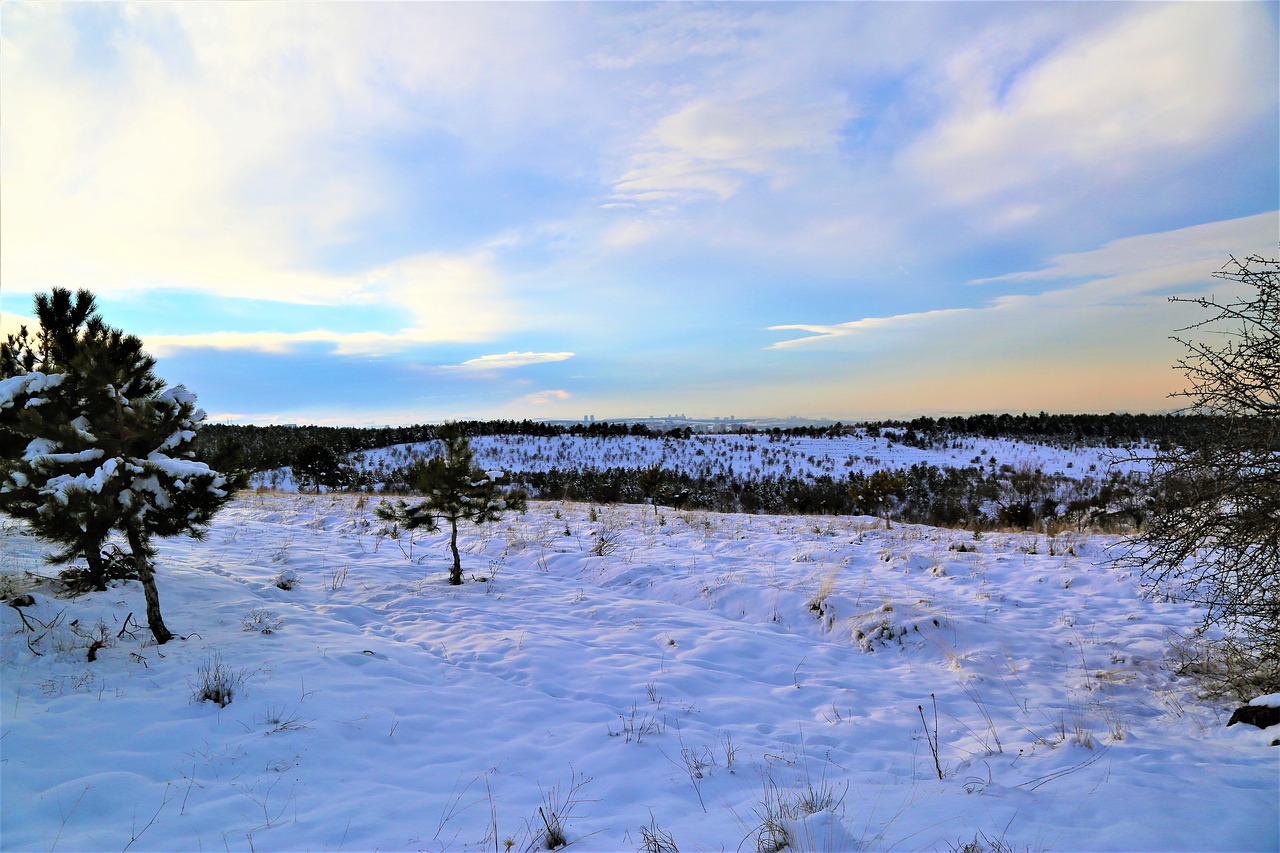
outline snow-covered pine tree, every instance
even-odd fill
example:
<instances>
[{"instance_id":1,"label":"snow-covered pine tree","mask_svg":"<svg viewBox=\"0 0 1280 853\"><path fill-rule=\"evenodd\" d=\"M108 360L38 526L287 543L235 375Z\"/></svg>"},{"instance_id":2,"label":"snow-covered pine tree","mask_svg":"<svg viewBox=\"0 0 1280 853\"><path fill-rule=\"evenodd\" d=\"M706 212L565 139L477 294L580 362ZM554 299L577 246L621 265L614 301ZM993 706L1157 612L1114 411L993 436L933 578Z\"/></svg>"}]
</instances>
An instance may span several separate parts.
<instances>
[{"instance_id":1,"label":"snow-covered pine tree","mask_svg":"<svg viewBox=\"0 0 1280 853\"><path fill-rule=\"evenodd\" d=\"M421 502L411 506L403 500L382 504L375 510L379 518L397 523L408 529L424 528L433 531L437 529L439 520L448 520L451 529L450 544L453 560L449 581L451 585L463 584L459 549L457 545L458 521L465 520L478 525L498 520L505 511L524 511L528 498L522 489L502 490L497 481L500 475L484 471L475 464L473 452L466 437L454 427L446 426L438 432L444 444L442 455L416 460L407 471L407 483L426 498Z\"/></svg>"},{"instance_id":2,"label":"snow-covered pine tree","mask_svg":"<svg viewBox=\"0 0 1280 853\"><path fill-rule=\"evenodd\" d=\"M224 476L195 458L190 446L204 417L193 395L182 386L166 387L138 338L106 326L95 312L92 295L82 290L73 302L68 291L55 289L51 297L36 297L36 310L42 332L34 339L22 332L0 346L0 434L8 447L26 441L18 454L7 450L0 462L0 510L26 521L37 535L61 547L53 559L64 560L83 555L93 570L102 571L101 548L113 530L125 536L145 595L148 624L158 644L173 638L163 621L151 562L154 538L187 535L202 538L212 518L241 484L239 476Z\"/></svg>"},{"instance_id":3,"label":"snow-covered pine tree","mask_svg":"<svg viewBox=\"0 0 1280 853\"><path fill-rule=\"evenodd\" d=\"M56 289L49 295L35 296L36 315L40 325L34 337L25 325L0 345L0 471L0 508L13 516L27 520L36 529L58 525L61 519L42 510L47 499L39 490L50 479L91 474L102 451L94 447L78 402L83 393L75 387L72 368L80 338L89 333L86 326L93 321L95 332L100 332L94 297L85 289L73 296L65 289ZM107 573L101 550L110 534L110 518L87 518L83 513L69 513L80 518L79 524L68 525L56 541L62 548L50 557L50 562L65 562L83 556L88 564L90 582L95 588L105 589Z\"/></svg>"}]
</instances>

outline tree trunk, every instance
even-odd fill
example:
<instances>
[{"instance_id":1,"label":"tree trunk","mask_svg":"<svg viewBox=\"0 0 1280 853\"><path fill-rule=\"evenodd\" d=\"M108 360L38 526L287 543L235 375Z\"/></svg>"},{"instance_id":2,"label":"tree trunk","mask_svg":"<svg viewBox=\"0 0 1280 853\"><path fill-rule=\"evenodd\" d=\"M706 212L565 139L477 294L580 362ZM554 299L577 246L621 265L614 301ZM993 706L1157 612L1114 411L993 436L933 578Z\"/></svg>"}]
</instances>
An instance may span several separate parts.
<instances>
[{"instance_id":1,"label":"tree trunk","mask_svg":"<svg viewBox=\"0 0 1280 853\"><path fill-rule=\"evenodd\" d=\"M100 549L95 547L86 551L84 555L88 569L89 581L95 591L105 591L107 587L107 566Z\"/></svg>"},{"instance_id":2,"label":"tree trunk","mask_svg":"<svg viewBox=\"0 0 1280 853\"><path fill-rule=\"evenodd\" d=\"M174 637L164 624L161 613L158 592L152 567L148 559L147 549L139 531L131 527L127 532L127 537L135 562L139 578L143 586L146 603L146 612L148 624L158 645L163 645Z\"/></svg>"},{"instance_id":3,"label":"tree trunk","mask_svg":"<svg viewBox=\"0 0 1280 853\"><path fill-rule=\"evenodd\" d=\"M460 585L463 583L459 551L457 545L457 534L458 520L450 517L451 531L450 545L453 558L453 564L451 569L449 583L452 585Z\"/></svg>"}]
</instances>

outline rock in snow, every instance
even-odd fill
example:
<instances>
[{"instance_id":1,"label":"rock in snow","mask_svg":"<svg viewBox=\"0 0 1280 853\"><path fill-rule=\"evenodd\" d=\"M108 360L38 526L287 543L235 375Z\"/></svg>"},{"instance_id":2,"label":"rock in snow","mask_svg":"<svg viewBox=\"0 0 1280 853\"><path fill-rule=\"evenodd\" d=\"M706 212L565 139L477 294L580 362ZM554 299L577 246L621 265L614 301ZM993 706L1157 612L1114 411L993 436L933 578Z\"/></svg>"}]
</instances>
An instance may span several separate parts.
<instances>
[{"instance_id":1,"label":"rock in snow","mask_svg":"<svg viewBox=\"0 0 1280 853\"><path fill-rule=\"evenodd\" d=\"M1228 727L1237 723L1245 723L1264 729L1274 725L1280 724L1280 693L1272 693L1252 699L1249 703L1236 709L1229 720Z\"/></svg>"}]
</instances>

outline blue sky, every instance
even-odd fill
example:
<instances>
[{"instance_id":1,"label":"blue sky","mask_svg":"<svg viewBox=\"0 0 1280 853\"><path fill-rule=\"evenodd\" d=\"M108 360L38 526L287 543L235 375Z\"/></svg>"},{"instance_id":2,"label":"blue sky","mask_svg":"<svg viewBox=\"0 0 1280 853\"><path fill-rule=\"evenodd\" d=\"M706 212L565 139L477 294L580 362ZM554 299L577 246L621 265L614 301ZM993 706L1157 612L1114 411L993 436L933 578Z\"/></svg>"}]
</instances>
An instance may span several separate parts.
<instances>
[{"instance_id":1,"label":"blue sky","mask_svg":"<svg viewBox=\"0 0 1280 853\"><path fill-rule=\"evenodd\" d=\"M1224 290L1211 276L1233 254L1275 255L1280 238L1280 74L1276 3L313 3L2 4L0 14L0 326L10 331L30 313L31 294L57 286L94 289L107 321L145 339L164 378L195 390L211 418L251 422L406 423L477 417L810 416L848 419L984 411L1160 411L1181 383L1170 333L1198 317L1166 297Z\"/></svg>"}]
</instances>

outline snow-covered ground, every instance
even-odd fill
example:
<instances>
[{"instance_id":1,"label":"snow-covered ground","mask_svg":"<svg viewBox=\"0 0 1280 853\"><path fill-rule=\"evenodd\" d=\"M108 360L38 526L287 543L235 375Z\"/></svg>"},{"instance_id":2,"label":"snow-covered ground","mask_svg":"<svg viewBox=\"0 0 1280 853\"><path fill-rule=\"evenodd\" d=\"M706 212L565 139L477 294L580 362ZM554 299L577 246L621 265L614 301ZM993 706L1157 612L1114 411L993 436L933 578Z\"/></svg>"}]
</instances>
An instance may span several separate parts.
<instances>
[{"instance_id":1,"label":"snow-covered ground","mask_svg":"<svg viewBox=\"0 0 1280 853\"><path fill-rule=\"evenodd\" d=\"M1191 607L1141 599L1135 577L1106 563L1105 537L970 533L910 526L881 530L872 519L755 516L542 503L482 530L463 527L465 586L446 585L447 532L392 539L357 496L244 495L220 516L206 542L163 541L156 565L166 621L181 638L157 649L135 625L145 609L136 582L68 601L36 592L26 631L15 608L0 607L1 846L6 850L521 850L538 847L557 816L573 850L763 850L786 839L794 850L949 850L971 842L1007 850L1275 850L1280 843L1280 750L1267 746L1275 733L1225 724L1230 707L1197 701L1193 684L1173 678L1164 664L1168 634L1197 621ZM0 518L0 570L45 572L39 544ZM191 701L203 667L218 661L235 683L230 705ZM89 663L86 650L96 637L109 641Z\"/></svg>"},{"instance_id":2,"label":"snow-covered ground","mask_svg":"<svg viewBox=\"0 0 1280 853\"><path fill-rule=\"evenodd\" d=\"M918 463L957 468L980 467L993 470L1005 465L1078 479L1086 477L1103 478L1111 471L1127 472L1142 467L1122 451L1096 447L1064 448L1005 439L953 438L944 449L922 449L861 433L830 438L784 437L771 439L769 435L695 435L686 439L632 436L608 437L499 435L471 438L477 464L485 468L516 472L544 472L554 468L565 470L641 469L660 464L668 472L710 477L721 476L847 477L850 473L909 467ZM438 442L394 446L351 454L348 461L356 470L384 474L409 463L414 457L438 453ZM288 490L298 488L288 469L257 474L253 484Z\"/></svg>"},{"instance_id":3,"label":"snow-covered ground","mask_svg":"<svg viewBox=\"0 0 1280 853\"><path fill-rule=\"evenodd\" d=\"M1096 474L1114 463L1129 471L1134 463L1116 461L1120 453L1097 447L1069 449L1003 439L960 438L944 449L922 449L863 434L824 438L733 435L694 435L687 439L640 437L546 437L507 435L472 438L478 463L516 471L545 471L551 469L610 468L638 469L657 464L670 471L696 476L722 474L731 469L742 475L753 471L765 474L805 476L819 475L844 476L851 472L903 467L919 463L950 467L999 464L1043 469L1046 474L1082 475L1091 470ZM411 451L431 452L430 446L403 445L364 453L366 462L407 457Z\"/></svg>"}]
</instances>

